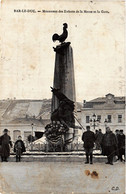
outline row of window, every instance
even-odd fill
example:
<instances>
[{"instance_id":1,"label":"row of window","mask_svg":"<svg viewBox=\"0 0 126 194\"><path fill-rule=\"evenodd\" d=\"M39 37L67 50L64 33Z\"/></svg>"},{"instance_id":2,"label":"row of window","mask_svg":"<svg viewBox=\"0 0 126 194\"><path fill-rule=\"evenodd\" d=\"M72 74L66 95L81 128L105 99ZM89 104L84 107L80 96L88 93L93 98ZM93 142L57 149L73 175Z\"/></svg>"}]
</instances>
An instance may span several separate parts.
<instances>
[{"instance_id":1,"label":"row of window","mask_svg":"<svg viewBox=\"0 0 126 194\"><path fill-rule=\"evenodd\" d=\"M107 115L106 121L108 122L106 123L111 123L112 121L112 115ZM122 123L122 115L118 115L118 123ZM86 123L90 123L90 116L86 116ZM97 115L97 119L96 120L100 122L101 122L101 115Z\"/></svg>"}]
</instances>

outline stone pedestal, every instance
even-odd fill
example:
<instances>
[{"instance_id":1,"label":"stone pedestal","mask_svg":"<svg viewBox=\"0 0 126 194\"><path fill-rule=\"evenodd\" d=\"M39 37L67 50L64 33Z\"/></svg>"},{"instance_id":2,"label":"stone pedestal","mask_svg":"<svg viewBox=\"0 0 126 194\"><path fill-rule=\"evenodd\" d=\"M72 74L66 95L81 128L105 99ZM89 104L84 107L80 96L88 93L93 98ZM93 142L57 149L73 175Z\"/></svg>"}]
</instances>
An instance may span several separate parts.
<instances>
[{"instance_id":1,"label":"stone pedestal","mask_svg":"<svg viewBox=\"0 0 126 194\"><path fill-rule=\"evenodd\" d=\"M53 88L60 89L60 93L61 91L66 97L75 102L76 101L75 96L75 85L74 72L73 55L72 46L71 48L70 43L63 43L63 45L57 46L55 50L56 52L55 60L55 64L54 77ZM56 108L57 110L58 104L59 106L59 101L56 96L53 95L52 98L52 105L51 109L52 113Z\"/></svg>"},{"instance_id":2,"label":"stone pedestal","mask_svg":"<svg viewBox=\"0 0 126 194\"><path fill-rule=\"evenodd\" d=\"M69 130L66 134L65 136L65 140L67 140L73 138L74 130L73 128L69 128Z\"/></svg>"},{"instance_id":3,"label":"stone pedestal","mask_svg":"<svg viewBox=\"0 0 126 194\"><path fill-rule=\"evenodd\" d=\"M64 43L56 47L54 50L56 53L55 60L55 64L54 77L53 88L60 89L60 93L61 92L68 98L74 102L76 101L75 96L75 85L74 72L73 55L73 51L71 45L70 47L70 42L66 42L68 43ZM55 109L57 109L59 105L59 101L57 97L54 94L52 97L52 104L51 109L52 113ZM72 138L74 133L74 129L70 128L68 132L65 136L65 140ZM75 106L76 108L76 105Z\"/></svg>"}]
</instances>

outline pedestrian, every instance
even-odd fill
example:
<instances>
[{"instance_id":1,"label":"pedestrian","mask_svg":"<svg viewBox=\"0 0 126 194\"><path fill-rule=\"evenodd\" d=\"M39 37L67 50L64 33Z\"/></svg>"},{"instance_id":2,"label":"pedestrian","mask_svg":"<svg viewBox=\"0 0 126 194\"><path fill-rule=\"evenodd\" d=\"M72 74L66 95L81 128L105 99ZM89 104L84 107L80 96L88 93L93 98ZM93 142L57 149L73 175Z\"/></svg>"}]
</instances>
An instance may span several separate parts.
<instances>
[{"instance_id":1,"label":"pedestrian","mask_svg":"<svg viewBox=\"0 0 126 194\"><path fill-rule=\"evenodd\" d=\"M101 146L103 135L102 131L103 130L99 129L95 142L96 144L96 148L97 150L101 150Z\"/></svg>"},{"instance_id":2,"label":"pedestrian","mask_svg":"<svg viewBox=\"0 0 126 194\"><path fill-rule=\"evenodd\" d=\"M96 128L95 133L95 138L96 140L99 132Z\"/></svg>"},{"instance_id":3,"label":"pedestrian","mask_svg":"<svg viewBox=\"0 0 126 194\"><path fill-rule=\"evenodd\" d=\"M105 163L108 164L113 165L113 158L118 147L117 146L117 142L115 134L110 130L110 127L106 127L106 132L103 136L102 143L103 155L106 155L107 156L107 160L109 160Z\"/></svg>"},{"instance_id":4,"label":"pedestrian","mask_svg":"<svg viewBox=\"0 0 126 194\"><path fill-rule=\"evenodd\" d=\"M118 146L118 141L119 143L118 139L120 132L117 128L115 131L115 134L117 142L117 146ZM119 159L119 149L117 148L117 150L115 154L115 161L117 162ZM116 158L117 158L117 159L116 160Z\"/></svg>"},{"instance_id":5,"label":"pedestrian","mask_svg":"<svg viewBox=\"0 0 126 194\"><path fill-rule=\"evenodd\" d=\"M95 136L95 149L98 150L98 144L97 139L99 131L96 129L94 134Z\"/></svg>"},{"instance_id":6,"label":"pedestrian","mask_svg":"<svg viewBox=\"0 0 126 194\"><path fill-rule=\"evenodd\" d=\"M123 134L123 130L120 130L120 134L118 136L118 145L119 155L119 159L122 163L123 159L122 157L123 155L125 160L125 135Z\"/></svg>"},{"instance_id":7,"label":"pedestrian","mask_svg":"<svg viewBox=\"0 0 126 194\"><path fill-rule=\"evenodd\" d=\"M22 153L26 151L24 143L22 140L22 137L20 136L18 136L18 139L15 143L14 148L14 152L16 152L16 162L20 161L19 162L21 161L21 157Z\"/></svg>"},{"instance_id":8,"label":"pedestrian","mask_svg":"<svg viewBox=\"0 0 126 194\"><path fill-rule=\"evenodd\" d=\"M0 140L1 138L1 158L2 162L6 161L7 162L9 161L7 160L10 155L10 145L12 148L12 144L10 136L8 134L8 129L4 129L3 133L4 132L5 133L1 136Z\"/></svg>"},{"instance_id":9,"label":"pedestrian","mask_svg":"<svg viewBox=\"0 0 126 194\"><path fill-rule=\"evenodd\" d=\"M115 133L117 140L118 142L118 137L120 133L121 132L117 129L116 128Z\"/></svg>"},{"instance_id":10,"label":"pedestrian","mask_svg":"<svg viewBox=\"0 0 126 194\"><path fill-rule=\"evenodd\" d=\"M89 162L89 154L90 156L90 164L93 164L93 149L95 140L95 136L94 132L90 131L90 126L88 126L86 127L87 131L83 133L82 137L82 141L84 141L84 148L86 152L86 160L85 164L88 164Z\"/></svg>"}]
</instances>

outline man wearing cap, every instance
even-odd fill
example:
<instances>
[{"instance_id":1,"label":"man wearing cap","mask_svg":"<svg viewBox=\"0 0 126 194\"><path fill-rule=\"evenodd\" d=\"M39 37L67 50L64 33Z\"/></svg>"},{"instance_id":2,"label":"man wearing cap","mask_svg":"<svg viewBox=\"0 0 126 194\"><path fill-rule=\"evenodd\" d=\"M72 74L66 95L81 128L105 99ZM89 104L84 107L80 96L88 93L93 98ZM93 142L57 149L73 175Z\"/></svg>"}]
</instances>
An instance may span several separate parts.
<instances>
[{"instance_id":1,"label":"man wearing cap","mask_svg":"<svg viewBox=\"0 0 126 194\"><path fill-rule=\"evenodd\" d=\"M86 153L86 160L85 164L88 164L89 162L89 154L90 156L90 164L93 164L93 160L92 162L93 158L93 149L95 140L95 136L94 132L90 131L90 126L88 126L86 127L87 131L83 133L82 137L82 141L84 141L84 146Z\"/></svg>"},{"instance_id":2,"label":"man wearing cap","mask_svg":"<svg viewBox=\"0 0 126 194\"><path fill-rule=\"evenodd\" d=\"M10 149L9 144L12 148L12 144L10 136L6 133L8 133L8 129L4 129L3 133L4 131L4 135L1 136L1 158L2 162L5 161L7 162L7 158L9 157L10 153Z\"/></svg>"},{"instance_id":3,"label":"man wearing cap","mask_svg":"<svg viewBox=\"0 0 126 194\"><path fill-rule=\"evenodd\" d=\"M122 163L123 159L122 157L124 154L124 159L125 157L125 135L123 134L123 130L120 130L120 133L118 137L118 143L119 155L119 159Z\"/></svg>"}]
</instances>

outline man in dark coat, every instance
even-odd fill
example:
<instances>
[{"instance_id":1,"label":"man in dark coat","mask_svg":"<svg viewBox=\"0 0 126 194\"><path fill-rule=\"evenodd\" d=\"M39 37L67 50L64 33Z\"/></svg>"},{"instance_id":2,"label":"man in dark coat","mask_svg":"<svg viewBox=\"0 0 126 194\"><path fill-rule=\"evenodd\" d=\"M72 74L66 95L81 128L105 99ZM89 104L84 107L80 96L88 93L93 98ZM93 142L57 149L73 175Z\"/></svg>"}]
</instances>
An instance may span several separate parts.
<instances>
[{"instance_id":1,"label":"man in dark coat","mask_svg":"<svg viewBox=\"0 0 126 194\"><path fill-rule=\"evenodd\" d=\"M9 144L12 148L12 144L10 136L6 133L8 133L8 129L4 129L4 135L2 135L0 139L1 139L1 158L2 162L5 161L7 162L8 161L7 158L9 157L10 153L10 149Z\"/></svg>"},{"instance_id":2,"label":"man in dark coat","mask_svg":"<svg viewBox=\"0 0 126 194\"><path fill-rule=\"evenodd\" d=\"M86 127L87 131L83 133L82 137L82 141L84 141L84 146L86 153L86 160L85 164L88 164L89 162L89 154L90 156L90 164L93 164L93 160L92 162L93 158L93 149L95 140L95 136L93 132L91 131L90 130L90 126L88 126Z\"/></svg>"},{"instance_id":3,"label":"man in dark coat","mask_svg":"<svg viewBox=\"0 0 126 194\"><path fill-rule=\"evenodd\" d=\"M21 139L21 136L18 136L18 139L15 143L14 148L14 152L16 152L16 162L20 161L18 162L20 162L21 158L21 154L26 151L24 143Z\"/></svg>"},{"instance_id":4,"label":"man in dark coat","mask_svg":"<svg viewBox=\"0 0 126 194\"><path fill-rule=\"evenodd\" d=\"M118 147L117 146L117 140L115 134L111 131L109 127L106 127L106 132L103 136L102 142L103 154L104 155L106 155L108 160L106 164L110 164L113 165L113 158L115 154Z\"/></svg>"},{"instance_id":5,"label":"man in dark coat","mask_svg":"<svg viewBox=\"0 0 126 194\"><path fill-rule=\"evenodd\" d=\"M124 154L124 159L125 157L125 135L123 134L123 130L120 130L120 134L118 136L118 143L119 155L119 159L122 163L123 159L122 157Z\"/></svg>"}]
</instances>

